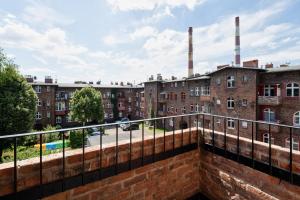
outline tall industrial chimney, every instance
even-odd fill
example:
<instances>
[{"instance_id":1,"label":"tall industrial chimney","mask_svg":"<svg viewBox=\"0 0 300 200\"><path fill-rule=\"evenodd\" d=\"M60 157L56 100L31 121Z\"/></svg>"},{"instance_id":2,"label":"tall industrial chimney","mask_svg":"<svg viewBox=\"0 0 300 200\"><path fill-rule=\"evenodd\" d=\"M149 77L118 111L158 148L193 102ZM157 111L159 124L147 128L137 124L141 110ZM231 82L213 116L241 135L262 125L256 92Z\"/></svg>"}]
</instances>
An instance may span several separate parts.
<instances>
[{"instance_id":1,"label":"tall industrial chimney","mask_svg":"<svg viewBox=\"0 0 300 200\"><path fill-rule=\"evenodd\" d=\"M240 67L240 38L239 23L239 17L236 17L235 20L235 26L236 30L235 35L235 65L236 67Z\"/></svg>"},{"instance_id":2,"label":"tall industrial chimney","mask_svg":"<svg viewBox=\"0 0 300 200\"><path fill-rule=\"evenodd\" d=\"M188 31L189 33L189 48L188 52L189 50L188 55L188 77L191 77L193 74L193 48L192 35L192 31L193 33L192 27L189 27Z\"/></svg>"}]
</instances>

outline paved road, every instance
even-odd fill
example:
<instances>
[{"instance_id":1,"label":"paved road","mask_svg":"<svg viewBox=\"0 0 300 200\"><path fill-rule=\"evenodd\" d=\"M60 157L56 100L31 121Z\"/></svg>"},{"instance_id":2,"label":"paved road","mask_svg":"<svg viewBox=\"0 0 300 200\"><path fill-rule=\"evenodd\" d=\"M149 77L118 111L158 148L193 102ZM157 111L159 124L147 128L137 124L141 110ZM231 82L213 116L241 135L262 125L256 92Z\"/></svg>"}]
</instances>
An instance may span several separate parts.
<instances>
[{"instance_id":1,"label":"paved road","mask_svg":"<svg viewBox=\"0 0 300 200\"><path fill-rule=\"evenodd\" d=\"M105 130L105 135L102 136L102 138L103 144L107 143L111 143L116 142L116 129L114 128L110 129ZM130 139L130 131L124 131L120 128L118 128L118 141L126 140ZM99 135L97 136L90 136L88 139L88 144L90 144L92 146L101 144L100 143L100 137ZM142 138L142 131L141 129L139 130L133 130L132 133L132 139L137 138ZM146 128L145 129L145 136L153 135L153 131L151 131ZM159 132L158 134L160 134Z\"/></svg>"}]
</instances>

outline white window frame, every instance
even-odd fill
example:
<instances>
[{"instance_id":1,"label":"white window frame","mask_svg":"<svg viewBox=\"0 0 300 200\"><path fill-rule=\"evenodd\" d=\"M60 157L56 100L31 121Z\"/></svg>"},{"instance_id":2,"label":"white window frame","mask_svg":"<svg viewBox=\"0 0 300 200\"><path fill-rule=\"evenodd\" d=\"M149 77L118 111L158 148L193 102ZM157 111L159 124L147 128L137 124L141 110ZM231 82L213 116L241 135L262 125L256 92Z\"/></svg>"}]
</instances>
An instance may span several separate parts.
<instances>
[{"instance_id":1,"label":"white window frame","mask_svg":"<svg viewBox=\"0 0 300 200\"><path fill-rule=\"evenodd\" d=\"M264 85L264 96L269 96L267 97L274 96L275 96L275 87L276 86L272 85L268 84L270 85ZM274 95L271 95L271 91L273 90Z\"/></svg>"},{"instance_id":2,"label":"white window frame","mask_svg":"<svg viewBox=\"0 0 300 200\"><path fill-rule=\"evenodd\" d=\"M247 99L242 99L242 106L246 107L248 103Z\"/></svg>"},{"instance_id":3,"label":"white window frame","mask_svg":"<svg viewBox=\"0 0 300 200\"><path fill-rule=\"evenodd\" d=\"M201 89L201 96L209 96L210 94L210 87L208 86L201 86L200 91Z\"/></svg>"},{"instance_id":4,"label":"white window frame","mask_svg":"<svg viewBox=\"0 0 300 200\"><path fill-rule=\"evenodd\" d=\"M199 112L199 107L200 109L198 102L195 106L195 111L198 112Z\"/></svg>"},{"instance_id":5,"label":"white window frame","mask_svg":"<svg viewBox=\"0 0 300 200\"><path fill-rule=\"evenodd\" d=\"M175 82L174 85L174 87L177 87L177 82Z\"/></svg>"},{"instance_id":6,"label":"white window frame","mask_svg":"<svg viewBox=\"0 0 300 200\"><path fill-rule=\"evenodd\" d=\"M228 76L227 79L227 88L235 88L235 78L232 74L231 76Z\"/></svg>"},{"instance_id":7,"label":"white window frame","mask_svg":"<svg viewBox=\"0 0 300 200\"><path fill-rule=\"evenodd\" d=\"M195 87L195 96L199 96L199 87Z\"/></svg>"},{"instance_id":8,"label":"white window frame","mask_svg":"<svg viewBox=\"0 0 300 200\"><path fill-rule=\"evenodd\" d=\"M61 124L62 122L62 117L61 116L57 116L56 119L56 124Z\"/></svg>"},{"instance_id":9,"label":"white window frame","mask_svg":"<svg viewBox=\"0 0 300 200\"><path fill-rule=\"evenodd\" d=\"M36 85L35 88L35 92L37 93L41 93L42 89L40 85Z\"/></svg>"},{"instance_id":10,"label":"white window frame","mask_svg":"<svg viewBox=\"0 0 300 200\"><path fill-rule=\"evenodd\" d=\"M231 129L235 129L235 120L233 119L227 119L227 128Z\"/></svg>"},{"instance_id":11,"label":"white window frame","mask_svg":"<svg viewBox=\"0 0 300 200\"><path fill-rule=\"evenodd\" d=\"M194 96L194 89L192 87L190 90L190 96Z\"/></svg>"},{"instance_id":12,"label":"white window frame","mask_svg":"<svg viewBox=\"0 0 300 200\"><path fill-rule=\"evenodd\" d=\"M248 128L248 122L247 121L243 121L241 122L242 128Z\"/></svg>"},{"instance_id":13,"label":"white window frame","mask_svg":"<svg viewBox=\"0 0 300 200\"><path fill-rule=\"evenodd\" d=\"M276 120L275 116L275 112L270 109L271 108L266 108L265 110L264 108L263 114L264 112L263 116L263 120L267 122L275 122ZM274 116L274 121L271 120L272 116L271 118L272 113ZM267 113L267 117L269 118L265 119L265 113Z\"/></svg>"},{"instance_id":14,"label":"white window frame","mask_svg":"<svg viewBox=\"0 0 300 200\"><path fill-rule=\"evenodd\" d=\"M183 115L184 113L185 115L186 111L185 105L181 110Z\"/></svg>"},{"instance_id":15,"label":"white window frame","mask_svg":"<svg viewBox=\"0 0 300 200\"><path fill-rule=\"evenodd\" d=\"M294 126L300 126L300 111L296 111L298 112L294 113L293 118L293 122Z\"/></svg>"},{"instance_id":16,"label":"white window frame","mask_svg":"<svg viewBox=\"0 0 300 200\"><path fill-rule=\"evenodd\" d=\"M42 113L38 112L36 112L36 119L39 120L42 118Z\"/></svg>"},{"instance_id":17,"label":"white window frame","mask_svg":"<svg viewBox=\"0 0 300 200\"><path fill-rule=\"evenodd\" d=\"M49 92L50 92L51 89L50 86L46 86L46 91Z\"/></svg>"},{"instance_id":18,"label":"white window frame","mask_svg":"<svg viewBox=\"0 0 300 200\"><path fill-rule=\"evenodd\" d=\"M65 111L66 105L65 107L65 102L56 102L56 106L55 110L58 111Z\"/></svg>"},{"instance_id":19,"label":"white window frame","mask_svg":"<svg viewBox=\"0 0 300 200\"><path fill-rule=\"evenodd\" d=\"M216 79L216 84L219 85L221 85L221 79L219 78Z\"/></svg>"},{"instance_id":20,"label":"white window frame","mask_svg":"<svg viewBox=\"0 0 300 200\"><path fill-rule=\"evenodd\" d=\"M186 86L185 85L185 82L183 80L182 82L182 87Z\"/></svg>"},{"instance_id":21,"label":"white window frame","mask_svg":"<svg viewBox=\"0 0 300 200\"><path fill-rule=\"evenodd\" d=\"M269 142L269 135L271 134L267 133L264 133L263 136L263 142L268 144ZM271 137L271 144L274 144L274 137Z\"/></svg>"},{"instance_id":22,"label":"white window frame","mask_svg":"<svg viewBox=\"0 0 300 200\"><path fill-rule=\"evenodd\" d=\"M227 109L234 109L234 105L235 107L234 102L234 98L233 97L229 97L228 99L227 97Z\"/></svg>"},{"instance_id":23,"label":"white window frame","mask_svg":"<svg viewBox=\"0 0 300 200\"><path fill-rule=\"evenodd\" d=\"M47 114L47 118L51 118L51 112L48 111Z\"/></svg>"},{"instance_id":24,"label":"white window frame","mask_svg":"<svg viewBox=\"0 0 300 200\"><path fill-rule=\"evenodd\" d=\"M293 83L295 82L287 84L286 89L286 96L288 97L294 97L299 96L299 91L300 93L299 89L300 91L299 86L299 84L297 83ZM289 96L288 94L288 90L291 90L291 95ZM294 91L298 90L298 95L295 95L296 92Z\"/></svg>"},{"instance_id":25,"label":"white window frame","mask_svg":"<svg viewBox=\"0 0 300 200\"><path fill-rule=\"evenodd\" d=\"M297 139L292 138L292 149L298 151L299 151L299 141L295 140ZM290 148L290 138L286 138L285 143L286 148Z\"/></svg>"},{"instance_id":26,"label":"white window frame","mask_svg":"<svg viewBox=\"0 0 300 200\"><path fill-rule=\"evenodd\" d=\"M42 102L38 97L37 102L37 106L40 106L38 107L42 106Z\"/></svg>"}]
</instances>

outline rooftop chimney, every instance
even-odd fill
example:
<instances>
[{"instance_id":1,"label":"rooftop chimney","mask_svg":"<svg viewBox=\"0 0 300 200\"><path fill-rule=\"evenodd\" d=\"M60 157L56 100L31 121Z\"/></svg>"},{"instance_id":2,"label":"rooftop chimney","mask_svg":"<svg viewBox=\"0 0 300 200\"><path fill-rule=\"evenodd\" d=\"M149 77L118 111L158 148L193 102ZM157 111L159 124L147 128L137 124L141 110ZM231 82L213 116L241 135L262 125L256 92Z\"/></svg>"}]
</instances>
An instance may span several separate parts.
<instances>
[{"instance_id":1,"label":"rooftop chimney","mask_svg":"<svg viewBox=\"0 0 300 200\"><path fill-rule=\"evenodd\" d=\"M257 60L244 61L243 63L243 67L254 68L258 68L258 60L256 59Z\"/></svg>"},{"instance_id":2,"label":"rooftop chimney","mask_svg":"<svg viewBox=\"0 0 300 200\"><path fill-rule=\"evenodd\" d=\"M235 35L235 63L236 67L240 67L240 38L239 23L239 17L236 17L235 20L235 26L236 30Z\"/></svg>"},{"instance_id":3,"label":"rooftop chimney","mask_svg":"<svg viewBox=\"0 0 300 200\"><path fill-rule=\"evenodd\" d=\"M28 83L33 83L34 81L34 77L30 75L25 75L25 78Z\"/></svg>"},{"instance_id":4,"label":"rooftop chimney","mask_svg":"<svg viewBox=\"0 0 300 200\"><path fill-rule=\"evenodd\" d=\"M192 27L189 27L188 31L189 33L189 48L188 52L189 50L188 55L188 77L191 77L193 74L193 48L192 35L192 31L193 33Z\"/></svg>"},{"instance_id":5,"label":"rooftop chimney","mask_svg":"<svg viewBox=\"0 0 300 200\"><path fill-rule=\"evenodd\" d=\"M53 83L53 78L52 80L51 76L45 76L45 83Z\"/></svg>"},{"instance_id":6,"label":"rooftop chimney","mask_svg":"<svg viewBox=\"0 0 300 200\"><path fill-rule=\"evenodd\" d=\"M269 63L271 64L267 64L266 63L265 68L273 68L273 63Z\"/></svg>"}]
</instances>

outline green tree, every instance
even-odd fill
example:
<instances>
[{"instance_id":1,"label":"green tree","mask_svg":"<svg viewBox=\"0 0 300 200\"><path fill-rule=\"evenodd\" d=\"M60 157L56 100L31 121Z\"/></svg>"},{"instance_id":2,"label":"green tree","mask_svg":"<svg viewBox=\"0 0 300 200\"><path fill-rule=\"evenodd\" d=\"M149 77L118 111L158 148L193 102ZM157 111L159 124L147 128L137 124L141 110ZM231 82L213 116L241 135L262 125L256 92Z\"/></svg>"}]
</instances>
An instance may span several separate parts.
<instances>
[{"instance_id":1,"label":"green tree","mask_svg":"<svg viewBox=\"0 0 300 200\"><path fill-rule=\"evenodd\" d=\"M85 87L80 90L76 90L71 101L72 106L71 111L71 115L72 119L81 123L84 125L89 122L100 123L98 122L103 122L104 117L104 113L102 97L100 92L91 87Z\"/></svg>"},{"instance_id":2,"label":"green tree","mask_svg":"<svg viewBox=\"0 0 300 200\"><path fill-rule=\"evenodd\" d=\"M31 130L33 126L35 118L36 108L36 104L37 98L35 92L22 75L17 71L17 65L13 63L13 61L6 56L0 48L0 135L4 135L15 134L23 132L27 132ZM12 139L0 139L0 162L2 162L2 157L3 149L10 147L12 143Z\"/></svg>"}]
</instances>

